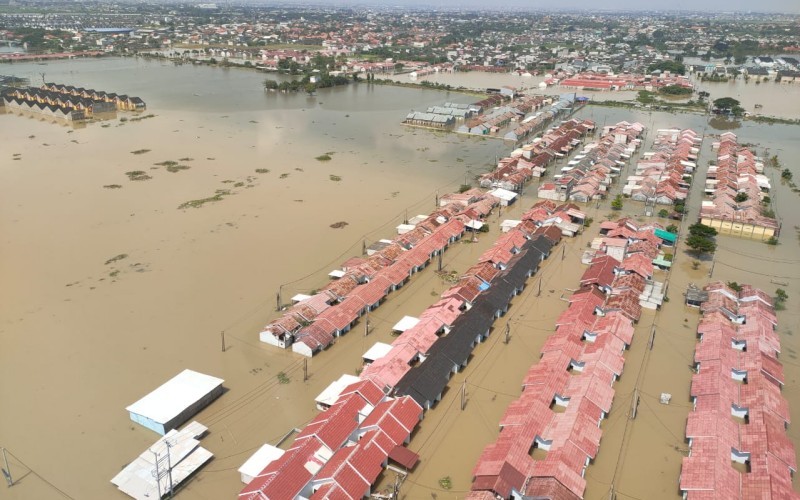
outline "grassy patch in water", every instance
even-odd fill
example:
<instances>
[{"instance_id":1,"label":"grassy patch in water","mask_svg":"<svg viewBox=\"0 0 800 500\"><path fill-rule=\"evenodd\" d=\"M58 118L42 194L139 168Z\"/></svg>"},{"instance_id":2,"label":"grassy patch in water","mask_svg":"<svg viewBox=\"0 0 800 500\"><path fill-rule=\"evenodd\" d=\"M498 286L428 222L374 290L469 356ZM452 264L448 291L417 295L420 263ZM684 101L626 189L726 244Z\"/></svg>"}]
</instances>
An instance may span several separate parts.
<instances>
[{"instance_id":1,"label":"grassy patch in water","mask_svg":"<svg viewBox=\"0 0 800 500\"><path fill-rule=\"evenodd\" d=\"M148 149L137 149L139 150L131 151L131 154L138 155L144 154L149 152L152 150Z\"/></svg>"},{"instance_id":2,"label":"grassy patch in water","mask_svg":"<svg viewBox=\"0 0 800 500\"><path fill-rule=\"evenodd\" d=\"M333 158L328 154L327 153L316 157L315 159L322 162L327 161L329 161Z\"/></svg>"},{"instance_id":3,"label":"grassy patch in water","mask_svg":"<svg viewBox=\"0 0 800 500\"><path fill-rule=\"evenodd\" d=\"M122 253L124 254L119 254L109 259L105 262L105 266L113 263L124 259L128 257L128 254Z\"/></svg>"},{"instance_id":4,"label":"grassy patch in water","mask_svg":"<svg viewBox=\"0 0 800 500\"><path fill-rule=\"evenodd\" d=\"M153 178L148 175L143 171L137 170L135 171L130 171L125 173L131 181L143 181L148 180Z\"/></svg>"}]
</instances>

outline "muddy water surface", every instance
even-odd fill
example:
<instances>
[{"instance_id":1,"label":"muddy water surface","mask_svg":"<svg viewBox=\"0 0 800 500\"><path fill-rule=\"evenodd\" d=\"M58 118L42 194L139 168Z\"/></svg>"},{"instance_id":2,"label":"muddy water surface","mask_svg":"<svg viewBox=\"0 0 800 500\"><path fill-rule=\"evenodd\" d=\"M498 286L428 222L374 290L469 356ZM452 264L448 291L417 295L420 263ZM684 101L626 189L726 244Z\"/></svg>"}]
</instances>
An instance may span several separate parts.
<instances>
[{"instance_id":1,"label":"muddy water surface","mask_svg":"<svg viewBox=\"0 0 800 500\"><path fill-rule=\"evenodd\" d=\"M316 414L312 398L341 373L355 373L362 353L377 340L390 341L389 327L406 314L418 314L447 287L428 269L371 316L375 330L365 337L360 325L330 350L308 362L309 379L303 383L303 358L258 344L257 330L273 317L277 290L283 298L321 286L328 271L369 243L390 235L404 217L431 211L435 193L453 189L509 150L499 142L475 140L405 128L398 123L407 111L450 100L470 103L471 97L412 89L358 86L323 91L316 96L263 94L260 73L119 59L12 66L18 75L36 79L43 70L48 80L142 96L154 118L73 129L13 115L0 115L0 274L0 343L0 443L12 452L11 467L18 478L31 469L75 498L122 498L108 480L158 436L130 422L123 408L186 367L224 378L229 391L196 418L211 428L203 444L217 456L181 493L187 498L231 498L241 486L236 469L261 444L275 441ZM645 347L654 316L645 312L628 358L597 461L588 470L587 498L604 497L611 485L640 498L675 497L685 421L697 312L683 308L680 295L688 282L704 283L711 265L706 260L696 272L680 249L670 283L670 301L656 318L657 339L652 352ZM536 279L495 327L497 333L510 324L513 337L507 346L497 334L477 348L468 369L454 378L443 401L424 420L410 446L424 458L401 490L406 498L459 497L470 487L470 472L482 448L497 436L497 423L565 303L559 299L580 277L579 255L593 234L568 242L564 261L554 255L541 270L542 294L535 298ZM796 300L800 299L796 195L782 185L774 198L785 229L778 247L722 237L713 278L753 283L773 292L781 280L790 297L786 311L779 314L791 414L799 416ZM794 127L746 125L736 131L742 141L767 147L800 176L793 158L800 157ZM716 134L704 116L645 114L591 107L581 113L601 123L638 119L648 127L681 126ZM458 272L466 269L497 236L495 229L475 244L458 244L445 255L445 266ZM59 492L31 473L7 492L12 499L60 498ZM626 418L636 380L643 400L636 421ZM191 167L174 173L154 164L170 160ZM648 398L671 391L674 403L667 408ZM198 208L177 209L182 203L214 197L225 192ZM510 217L535 202L531 188ZM125 173L140 170L152 179L132 182ZM453 487L448 493L437 486L441 477L451 476ZM695 215L701 196L696 188L689 206ZM467 407L459 410L460 388L467 390ZM608 204L588 210L601 220ZM643 210L629 202L624 211L635 216ZM280 370L291 378L290 384L277 383ZM793 425L788 432L797 446L800 436ZM701 164L711 158L709 138ZM341 230L328 227L341 220L349 224ZM221 330L229 349L221 353ZM331 152L329 162L314 158Z\"/></svg>"}]
</instances>

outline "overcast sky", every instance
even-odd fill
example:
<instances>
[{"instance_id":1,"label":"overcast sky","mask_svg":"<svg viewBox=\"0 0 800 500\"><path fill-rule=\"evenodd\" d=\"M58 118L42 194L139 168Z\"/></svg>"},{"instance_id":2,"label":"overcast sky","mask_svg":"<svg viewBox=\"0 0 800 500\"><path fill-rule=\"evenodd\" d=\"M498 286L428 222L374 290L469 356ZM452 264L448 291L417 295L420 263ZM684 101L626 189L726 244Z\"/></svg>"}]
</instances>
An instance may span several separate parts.
<instances>
[{"instance_id":1,"label":"overcast sky","mask_svg":"<svg viewBox=\"0 0 800 500\"><path fill-rule=\"evenodd\" d=\"M530 10L576 9L601 10L688 10L713 12L717 11L728 12L734 11L749 12L778 12L800 14L800 0L662 0L658 1L646 0L504 0L496 1L474 0L333 0L312 0L317 4L349 5L356 4L399 6L408 5L433 8L467 8L514 9L519 8Z\"/></svg>"}]
</instances>

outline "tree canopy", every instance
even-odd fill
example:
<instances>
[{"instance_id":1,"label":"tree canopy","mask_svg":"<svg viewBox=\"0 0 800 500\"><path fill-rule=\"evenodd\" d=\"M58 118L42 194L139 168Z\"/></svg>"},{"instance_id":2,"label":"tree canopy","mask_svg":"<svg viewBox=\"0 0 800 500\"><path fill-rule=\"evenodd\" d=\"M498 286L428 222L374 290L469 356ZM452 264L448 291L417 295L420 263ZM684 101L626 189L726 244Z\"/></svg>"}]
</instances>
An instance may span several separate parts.
<instances>
[{"instance_id":1,"label":"tree canopy","mask_svg":"<svg viewBox=\"0 0 800 500\"><path fill-rule=\"evenodd\" d=\"M690 235L706 237L712 237L717 235L717 231L716 229L702 224L698 222L688 227Z\"/></svg>"},{"instance_id":2,"label":"tree canopy","mask_svg":"<svg viewBox=\"0 0 800 500\"><path fill-rule=\"evenodd\" d=\"M742 114L745 109L740 106L740 102L736 99L729 97L724 97L714 100L713 103L714 107L719 110L723 112L727 112L738 116Z\"/></svg>"},{"instance_id":3,"label":"tree canopy","mask_svg":"<svg viewBox=\"0 0 800 500\"><path fill-rule=\"evenodd\" d=\"M686 240L686 245L693 251L699 254L706 253L713 253L716 249L716 243L711 239L707 237L695 234L689 236Z\"/></svg>"},{"instance_id":4,"label":"tree canopy","mask_svg":"<svg viewBox=\"0 0 800 500\"><path fill-rule=\"evenodd\" d=\"M648 72L653 73L651 72L659 70L663 72L668 71L673 74L677 74L684 75L686 71L686 67L683 63L676 61L667 60L654 63L648 66Z\"/></svg>"}]
</instances>

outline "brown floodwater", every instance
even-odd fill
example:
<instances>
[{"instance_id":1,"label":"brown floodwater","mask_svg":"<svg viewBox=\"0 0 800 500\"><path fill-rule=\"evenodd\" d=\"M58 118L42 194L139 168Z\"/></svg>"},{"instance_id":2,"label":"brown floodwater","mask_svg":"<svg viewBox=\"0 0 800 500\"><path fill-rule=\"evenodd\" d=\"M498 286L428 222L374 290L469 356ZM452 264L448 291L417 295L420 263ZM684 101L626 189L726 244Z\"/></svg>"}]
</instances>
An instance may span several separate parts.
<instances>
[{"instance_id":1,"label":"brown floodwater","mask_svg":"<svg viewBox=\"0 0 800 500\"><path fill-rule=\"evenodd\" d=\"M3 493L13 499L62 497L45 479L76 499L124 498L108 481L158 437L129 420L124 408L186 367L224 378L229 391L196 417L211 430L201 443L216 456L179 494L185 498L233 498L241 486L236 470L261 443L274 442L315 415L313 399L332 379L358 369L361 354L376 341L391 341L390 327L405 314L417 315L447 287L429 268L369 317L376 329L365 338L361 324L329 350L309 361L309 380L302 382L302 357L258 343L257 331L275 316L275 295L280 287L283 299L325 283L327 272L371 242L391 236L403 217L431 211L436 193L450 191L509 151L503 143L406 128L399 123L407 111L447 101L470 102L473 98L453 93L362 85L323 91L316 96L264 94L259 73L117 59L6 66L3 72L36 79L45 70L47 80L141 96L155 117L135 122L116 120L79 129L12 115L0 115L0 346L0 445L9 449L12 474L20 481ZM587 498L605 498L612 482L617 490L640 498L676 498L685 424L697 312L682 307L681 294L688 282L705 283L710 261L693 271L689 259L680 249L670 281L670 302L656 315L645 312L627 360L596 462L587 470ZM513 337L507 346L497 334L477 348L467 369L453 378L445 397L421 424L410 445L423 459L400 490L406 498L461 497L470 487L470 473L483 447L497 437L497 423L565 304L559 297L576 284L583 268L576 262L595 231L568 242L564 261L557 252L530 282L543 279L540 298L531 285L494 328L498 332L509 321ZM792 209L800 198L777 181L776 210L784 223L780 246L721 237L713 278L752 283L770 292L780 285L790 295L787 310L779 313L787 396L793 415L799 415L797 343L800 261L796 228L800 215ZM760 144L800 175L791 159L800 156L795 127L745 124L735 131L743 142ZM591 106L580 113L601 123L638 119L650 129L675 125L718 134L703 116L634 113ZM447 268L463 272L497 236L497 224L478 243L457 245L445 254ZM515 216L535 202L535 189L528 189L524 199L500 219ZM636 420L626 419L637 378L642 400ZM213 197L219 189L231 192L199 208L177 209L183 202ZM173 173L153 164L170 160L192 167ZM664 407L651 398L662 392L673 393L673 404ZM125 172L143 170L151 180L130 182ZM654 350L645 349L654 317L657 331ZM701 195L696 187L689 206L696 215ZM469 397L463 412L457 402L463 384ZM443 491L437 481L451 476L453 490ZM635 216L643 210L630 201L624 211ZM587 209L599 221L608 206ZM787 433L798 447L800 435L792 425ZM277 383L280 370L291 376L290 384ZM712 157L707 139L701 165ZM342 230L328 227L338 221L349 222ZM332 151L330 162L314 159ZM228 349L220 352L223 329Z\"/></svg>"}]
</instances>

